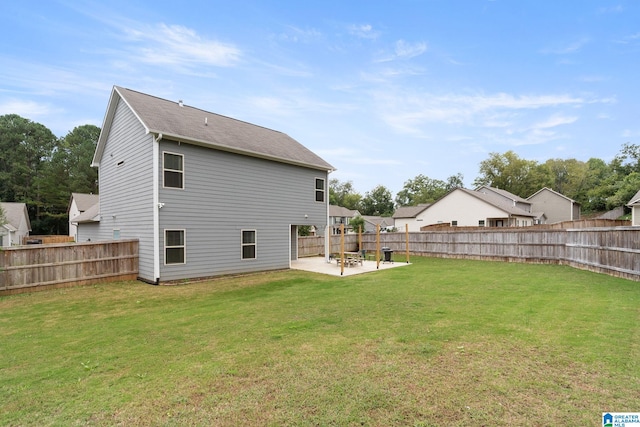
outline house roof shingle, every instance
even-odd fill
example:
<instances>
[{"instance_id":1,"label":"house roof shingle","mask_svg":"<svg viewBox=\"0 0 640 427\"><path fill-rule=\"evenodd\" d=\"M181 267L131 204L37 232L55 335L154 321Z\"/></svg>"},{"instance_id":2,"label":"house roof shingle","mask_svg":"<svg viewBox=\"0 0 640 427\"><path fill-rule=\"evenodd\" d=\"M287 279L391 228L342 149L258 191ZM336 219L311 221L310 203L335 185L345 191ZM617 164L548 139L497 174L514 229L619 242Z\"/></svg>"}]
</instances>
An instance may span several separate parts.
<instances>
[{"instance_id":1,"label":"house roof shingle","mask_svg":"<svg viewBox=\"0 0 640 427\"><path fill-rule=\"evenodd\" d=\"M5 215L6 224L0 224L11 231L15 231L19 229L22 218L26 218L28 230L31 231L31 227L27 209L25 203L7 202L0 203Z\"/></svg>"},{"instance_id":2,"label":"house roof shingle","mask_svg":"<svg viewBox=\"0 0 640 427\"><path fill-rule=\"evenodd\" d=\"M627 206L631 207L632 205L636 205L640 204L640 191L638 191L628 203Z\"/></svg>"},{"instance_id":3,"label":"house roof shingle","mask_svg":"<svg viewBox=\"0 0 640 427\"><path fill-rule=\"evenodd\" d=\"M159 134L164 138L211 148L303 166L326 171L333 171L335 168L294 139L284 133L175 102L121 87L114 86L105 118L93 163L94 167L99 164L106 142L109 124L113 117L119 99L123 100L132 110L148 133Z\"/></svg>"},{"instance_id":4,"label":"house roof shingle","mask_svg":"<svg viewBox=\"0 0 640 427\"><path fill-rule=\"evenodd\" d=\"M397 208L392 216L394 218L415 218L419 214L429 207L432 204L426 203L424 204L419 204L415 206L405 206Z\"/></svg>"},{"instance_id":5,"label":"house roof shingle","mask_svg":"<svg viewBox=\"0 0 640 427\"><path fill-rule=\"evenodd\" d=\"M511 203L504 201L494 195L482 192L470 190L463 188L458 188L458 189L491 205L511 215L523 216L532 217L536 217L536 215L529 212L527 212L520 208L512 205ZM531 203L529 202L522 199L525 203Z\"/></svg>"},{"instance_id":6,"label":"house roof shingle","mask_svg":"<svg viewBox=\"0 0 640 427\"><path fill-rule=\"evenodd\" d=\"M74 218L71 222L77 224L83 223L100 222L100 203L96 203L91 206L85 211L80 214Z\"/></svg>"},{"instance_id":7,"label":"house roof shingle","mask_svg":"<svg viewBox=\"0 0 640 427\"><path fill-rule=\"evenodd\" d=\"M352 210L345 207L340 206L336 205L330 205L329 208L329 216L332 217L352 217L357 214L359 214L360 213L356 210Z\"/></svg>"},{"instance_id":8,"label":"house roof shingle","mask_svg":"<svg viewBox=\"0 0 640 427\"><path fill-rule=\"evenodd\" d=\"M72 193L72 200L75 200L77 208L81 213L84 212L99 202L99 196L96 194L76 193Z\"/></svg>"}]
</instances>

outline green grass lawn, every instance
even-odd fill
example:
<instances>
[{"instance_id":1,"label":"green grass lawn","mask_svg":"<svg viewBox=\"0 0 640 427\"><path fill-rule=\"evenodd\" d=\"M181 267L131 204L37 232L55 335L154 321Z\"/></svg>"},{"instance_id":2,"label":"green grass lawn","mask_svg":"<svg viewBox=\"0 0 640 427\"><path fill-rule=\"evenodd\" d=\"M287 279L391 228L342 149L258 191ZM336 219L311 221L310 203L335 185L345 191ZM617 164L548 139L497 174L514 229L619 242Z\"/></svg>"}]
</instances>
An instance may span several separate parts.
<instances>
[{"instance_id":1,"label":"green grass lawn","mask_svg":"<svg viewBox=\"0 0 640 427\"><path fill-rule=\"evenodd\" d=\"M602 411L640 412L640 283L558 266L420 258L414 257L410 266L350 277L333 277L298 271L277 272L160 288L135 281L0 297L0 425L101 425L230 426L249 425L294 426L600 425Z\"/></svg>"}]
</instances>

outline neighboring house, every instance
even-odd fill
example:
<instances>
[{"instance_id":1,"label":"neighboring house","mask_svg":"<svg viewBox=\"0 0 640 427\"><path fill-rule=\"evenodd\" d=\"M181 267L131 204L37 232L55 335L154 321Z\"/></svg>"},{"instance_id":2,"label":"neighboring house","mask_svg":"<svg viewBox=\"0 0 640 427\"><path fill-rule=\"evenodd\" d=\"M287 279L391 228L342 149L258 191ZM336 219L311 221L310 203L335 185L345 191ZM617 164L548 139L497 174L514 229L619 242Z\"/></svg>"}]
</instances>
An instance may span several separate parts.
<instances>
[{"instance_id":1,"label":"neighboring house","mask_svg":"<svg viewBox=\"0 0 640 427\"><path fill-rule=\"evenodd\" d=\"M468 190L463 188L456 188L429 206L419 215L422 220L422 226L447 223L453 226L515 227L520 226L530 226L534 224L535 215L513 204L513 200L506 200L503 196L498 197L495 193Z\"/></svg>"},{"instance_id":2,"label":"neighboring house","mask_svg":"<svg viewBox=\"0 0 640 427\"><path fill-rule=\"evenodd\" d=\"M31 227L27 208L25 203L18 203L4 202L0 204L6 220L5 224L0 224L0 247L7 247L17 245L21 245L23 238L29 236L31 229Z\"/></svg>"},{"instance_id":3,"label":"neighboring house","mask_svg":"<svg viewBox=\"0 0 640 427\"><path fill-rule=\"evenodd\" d=\"M531 202L505 190L493 187L487 186L483 186L476 189L475 191L482 193L496 201L496 203L501 204L505 203L518 208L524 211L528 212L532 212L532 204Z\"/></svg>"},{"instance_id":4,"label":"neighboring house","mask_svg":"<svg viewBox=\"0 0 640 427\"><path fill-rule=\"evenodd\" d=\"M85 240L91 240L90 236L94 235L98 235L99 231L98 229L100 224L100 204L96 203L89 208L85 211L74 218L72 223L77 231L80 224L82 225L83 236L85 234ZM77 234L74 241L79 242ZM114 236L114 238L118 238L118 236Z\"/></svg>"},{"instance_id":5,"label":"neighboring house","mask_svg":"<svg viewBox=\"0 0 640 427\"><path fill-rule=\"evenodd\" d=\"M99 200L98 194L72 193L67 211L69 219L69 236L73 236L76 242L78 241L77 236L77 223L76 218L80 215L93 207L97 210L97 207Z\"/></svg>"},{"instance_id":6,"label":"neighboring house","mask_svg":"<svg viewBox=\"0 0 640 427\"><path fill-rule=\"evenodd\" d=\"M580 219L580 203L553 190L545 187L528 197L527 200L531 203L533 211L545 213L547 223L555 223L565 221L572 221Z\"/></svg>"},{"instance_id":7,"label":"neighboring house","mask_svg":"<svg viewBox=\"0 0 640 427\"><path fill-rule=\"evenodd\" d=\"M334 168L300 143L283 133L157 97L115 86L111 93L92 165L99 168L99 213L86 223L78 221L78 241L139 238L139 275L142 280L154 283L193 278L290 268L291 260L297 259L297 226L313 226L322 231L328 230L328 175Z\"/></svg>"},{"instance_id":8,"label":"neighboring house","mask_svg":"<svg viewBox=\"0 0 640 427\"><path fill-rule=\"evenodd\" d=\"M340 234L340 226L344 223L345 230L345 234L353 231L349 225L351 219L361 214L357 210L353 210L343 207L335 205L329 205L329 225L331 229L331 234Z\"/></svg>"},{"instance_id":9,"label":"neighboring house","mask_svg":"<svg viewBox=\"0 0 640 427\"><path fill-rule=\"evenodd\" d=\"M640 192L639 190L629 202L627 206L631 208L632 215L631 226L640 226Z\"/></svg>"},{"instance_id":10,"label":"neighboring house","mask_svg":"<svg viewBox=\"0 0 640 427\"><path fill-rule=\"evenodd\" d=\"M405 231L408 224L409 231L420 231L420 228L425 225L423 216L422 215L431 204L425 203L427 204L419 204L415 206L398 207L392 216L394 222L393 226L397 228L400 231Z\"/></svg>"},{"instance_id":11,"label":"neighboring house","mask_svg":"<svg viewBox=\"0 0 640 427\"><path fill-rule=\"evenodd\" d=\"M388 231L394 228L394 220L392 217L370 216L361 216L364 220L364 232L368 233L372 233L377 232L377 227L379 226L382 232Z\"/></svg>"}]
</instances>

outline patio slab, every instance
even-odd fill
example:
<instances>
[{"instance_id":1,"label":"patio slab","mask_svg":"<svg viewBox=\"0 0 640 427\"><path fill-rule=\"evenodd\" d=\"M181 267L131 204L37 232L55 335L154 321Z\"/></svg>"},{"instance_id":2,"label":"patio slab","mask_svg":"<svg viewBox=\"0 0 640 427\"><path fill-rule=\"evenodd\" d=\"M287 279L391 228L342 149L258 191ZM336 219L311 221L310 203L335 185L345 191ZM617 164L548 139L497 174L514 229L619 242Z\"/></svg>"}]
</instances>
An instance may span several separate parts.
<instances>
[{"instance_id":1,"label":"patio slab","mask_svg":"<svg viewBox=\"0 0 640 427\"><path fill-rule=\"evenodd\" d=\"M317 256L301 258L295 261L291 261L291 268L336 276L341 276L341 267L333 259L329 264L324 257ZM352 275L368 273L391 268L406 266L411 264L403 261L399 262L380 262L378 269L376 261L370 260L364 260L362 264L349 267L345 266L343 277Z\"/></svg>"}]
</instances>

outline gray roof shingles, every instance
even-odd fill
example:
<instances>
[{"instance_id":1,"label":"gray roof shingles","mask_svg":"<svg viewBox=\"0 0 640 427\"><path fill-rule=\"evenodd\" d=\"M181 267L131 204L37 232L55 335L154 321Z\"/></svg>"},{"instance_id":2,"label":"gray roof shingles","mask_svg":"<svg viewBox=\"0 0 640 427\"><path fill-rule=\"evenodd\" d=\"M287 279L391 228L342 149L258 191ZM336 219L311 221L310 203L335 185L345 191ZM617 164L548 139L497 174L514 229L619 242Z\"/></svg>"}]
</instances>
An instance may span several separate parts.
<instances>
[{"instance_id":1,"label":"gray roof shingles","mask_svg":"<svg viewBox=\"0 0 640 427\"><path fill-rule=\"evenodd\" d=\"M132 90L115 86L114 91L125 101L138 117L149 133L161 134L168 139L176 139L180 141L244 154L329 171L336 170L331 165L294 139L281 132L199 109Z\"/></svg>"}]
</instances>

